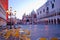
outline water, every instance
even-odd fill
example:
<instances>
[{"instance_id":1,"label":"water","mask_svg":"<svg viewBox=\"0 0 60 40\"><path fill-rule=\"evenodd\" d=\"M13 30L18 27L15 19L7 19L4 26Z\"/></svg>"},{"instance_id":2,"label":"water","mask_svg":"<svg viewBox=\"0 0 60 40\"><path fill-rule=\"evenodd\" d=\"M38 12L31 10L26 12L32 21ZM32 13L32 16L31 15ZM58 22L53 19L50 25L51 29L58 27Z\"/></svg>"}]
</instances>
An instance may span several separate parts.
<instances>
[{"instance_id":1,"label":"water","mask_svg":"<svg viewBox=\"0 0 60 40\"><path fill-rule=\"evenodd\" d=\"M60 25L19 25L24 29L30 30L31 34L31 40L36 40L42 37L49 38L47 39L54 37L55 37L59 38L60 36Z\"/></svg>"}]
</instances>

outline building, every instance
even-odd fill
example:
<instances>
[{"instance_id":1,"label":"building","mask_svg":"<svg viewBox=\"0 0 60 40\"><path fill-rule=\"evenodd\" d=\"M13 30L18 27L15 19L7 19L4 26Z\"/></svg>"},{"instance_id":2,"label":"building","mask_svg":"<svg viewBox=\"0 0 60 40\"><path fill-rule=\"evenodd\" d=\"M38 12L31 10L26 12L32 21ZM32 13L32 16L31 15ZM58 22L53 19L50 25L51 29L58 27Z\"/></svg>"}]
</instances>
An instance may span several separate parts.
<instances>
[{"instance_id":1,"label":"building","mask_svg":"<svg viewBox=\"0 0 60 40\"><path fill-rule=\"evenodd\" d=\"M37 22L37 16L35 11L34 10L30 12L32 13L28 15L26 15L24 14L22 19L22 23L25 24L36 24Z\"/></svg>"},{"instance_id":2,"label":"building","mask_svg":"<svg viewBox=\"0 0 60 40\"><path fill-rule=\"evenodd\" d=\"M8 8L8 0L0 0L0 26L4 26L7 24L6 21L6 12ZM4 24L5 25L3 25L3 24Z\"/></svg>"},{"instance_id":3,"label":"building","mask_svg":"<svg viewBox=\"0 0 60 40\"><path fill-rule=\"evenodd\" d=\"M32 24L37 24L37 16L35 11L33 10L31 13Z\"/></svg>"},{"instance_id":4,"label":"building","mask_svg":"<svg viewBox=\"0 0 60 40\"><path fill-rule=\"evenodd\" d=\"M26 17L27 17L25 13L22 18L22 22L21 20L22 24L26 24Z\"/></svg>"},{"instance_id":5,"label":"building","mask_svg":"<svg viewBox=\"0 0 60 40\"><path fill-rule=\"evenodd\" d=\"M59 3L60 5L60 0L47 0L47 1L44 5L37 9L37 18L39 23L52 24L60 24L60 7Z\"/></svg>"}]
</instances>

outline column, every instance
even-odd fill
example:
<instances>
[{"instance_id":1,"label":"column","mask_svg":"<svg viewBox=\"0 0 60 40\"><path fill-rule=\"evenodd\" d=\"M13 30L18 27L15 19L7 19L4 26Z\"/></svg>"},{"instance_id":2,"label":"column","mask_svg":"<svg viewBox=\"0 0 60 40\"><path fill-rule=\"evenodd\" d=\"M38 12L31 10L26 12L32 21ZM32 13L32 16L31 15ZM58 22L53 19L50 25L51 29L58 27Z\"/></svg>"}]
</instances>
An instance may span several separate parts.
<instances>
[{"instance_id":1,"label":"column","mask_svg":"<svg viewBox=\"0 0 60 40\"><path fill-rule=\"evenodd\" d=\"M52 18L50 21L50 24L52 24Z\"/></svg>"},{"instance_id":2,"label":"column","mask_svg":"<svg viewBox=\"0 0 60 40\"><path fill-rule=\"evenodd\" d=\"M50 25L52 23L50 18Z\"/></svg>"},{"instance_id":3,"label":"column","mask_svg":"<svg viewBox=\"0 0 60 40\"><path fill-rule=\"evenodd\" d=\"M56 19L56 24L58 24L57 17Z\"/></svg>"},{"instance_id":4,"label":"column","mask_svg":"<svg viewBox=\"0 0 60 40\"><path fill-rule=\"evenodd\" d=\"M54 22L54 18L53 20L53 24L56 24Z\"/></svg>"},{"instance_id":5,"label":"column","mask_svg":"<svg viewBox=\"0 0 60 40\"><path fill-rule=\"evenodd\" d=\"M48 21L48 24L50 24L50 18Z\"/></svg>"}]
</instances>

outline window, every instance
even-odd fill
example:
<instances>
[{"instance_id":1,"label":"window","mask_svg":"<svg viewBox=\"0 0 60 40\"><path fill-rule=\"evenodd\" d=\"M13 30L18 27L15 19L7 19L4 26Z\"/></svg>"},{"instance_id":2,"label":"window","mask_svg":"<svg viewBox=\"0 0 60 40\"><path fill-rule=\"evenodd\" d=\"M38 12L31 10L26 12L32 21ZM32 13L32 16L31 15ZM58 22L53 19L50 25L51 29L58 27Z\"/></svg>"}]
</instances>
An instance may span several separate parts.
<instances>
[{"instance_id":1,"label":"window","mask_svg":"<svg viewBox=\"0 0 60 40\"><path fill-rule=\"evenodd\" d=\"M40 10L40 15L42 13Z\"/></svg>"},{"instance_id":2,"label":"window","mask_svg":"<svg viewBox=\"0 0 60 40\"><path fill-rule=\"evenodd\" d=\"M46 11L47 9L47 14L49 12L49 8L47 7Z\"/></svg>"},{"instance_id":3,"label":"window","mask_svg":"<svg viewBox=\"0 0 60 40\"><path fill-rule=\"evenodd\" d=\"M49 10L48 6L47 8L47 12Z\"/></svg>"},{"instance_id":4,"label":"window","mask_svg":"<svg viewBox=\"0 0 60 40\"><path fill-rule=\"evenodd\" d=\"M54 2L56 1L54 0L53 0Z\"/></svg>"},{"instance_id":5,"label":"window","mask_svg":"<svg viewBox=\"0 0 60 40\"><path fill-rule=\"evenodd\" d=\"M43 9L43 12L45 12L45 9Z\"/></svg>"},{"instance_id":6,"label":"window","mask_svg":"<svg viewBox=\"0 0 60 40\"><path fill-rule=\"evenodd\" d=\"M51 3L52 5L52 0Z\"/></svg>"},{"instance_id":7,"label":"window","mask_svg":"<svg viewBox=\"0 0 60 40\"><path fill-rule=\"evenodd\" d=\"M54 4L52 4L52 10L54 8Z\"/></svg>"},{"instance_id":8,"label":"window","mask_svg":"<svg viewBox=\"0 0 60 40\"><path fill-rule=\"evenodd\" d=\"M38 14L39 16L39 13Z\"/></svg>"},{"instance_id":9,"label":"window","mask_svg":"<svg viewBox=\"0 0 60 40\"><path fill-rule=\"evenodd\" d=\"M35 13L34 18L36 18L36 14Z\"/></svg>"},{"instance_id":10,"label":"window","mask_svg":"<svg viewBox=\"0 0 60 40\"><path fill-rule=\"evenodd\" d=\"M29 22L29 19L27 19L26 22Z\"/></svg>"}]
</instances>

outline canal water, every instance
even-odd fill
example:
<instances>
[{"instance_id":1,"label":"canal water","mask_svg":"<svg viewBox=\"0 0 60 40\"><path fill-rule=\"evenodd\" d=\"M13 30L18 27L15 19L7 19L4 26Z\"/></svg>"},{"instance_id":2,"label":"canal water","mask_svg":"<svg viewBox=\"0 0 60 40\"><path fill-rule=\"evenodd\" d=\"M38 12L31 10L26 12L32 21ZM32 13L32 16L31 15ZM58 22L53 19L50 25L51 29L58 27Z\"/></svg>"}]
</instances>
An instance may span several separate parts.
<instances>
[{"instance_id":1,"label":"canal water","mask_svg":"<svg viewBox=\"0 0 60 40\"><path fill-rule=\"evenodd\" d=\"M30 30L31 36L31 40L38 40L38 39L43 37L48 39L48 40L53 37L60 38L60 25L19 25L23 28L21 29L25 29Z\"/></svg>"}]
</instances>

